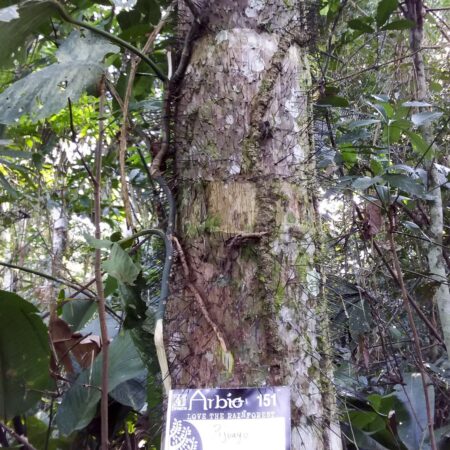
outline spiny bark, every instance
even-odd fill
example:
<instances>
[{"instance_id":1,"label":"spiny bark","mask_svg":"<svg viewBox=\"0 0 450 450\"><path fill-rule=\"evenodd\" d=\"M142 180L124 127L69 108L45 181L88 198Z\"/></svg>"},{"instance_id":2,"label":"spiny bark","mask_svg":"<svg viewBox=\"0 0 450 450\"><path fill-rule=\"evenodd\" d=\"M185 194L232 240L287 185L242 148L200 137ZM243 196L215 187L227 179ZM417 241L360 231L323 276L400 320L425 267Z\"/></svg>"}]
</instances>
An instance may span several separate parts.
<instances>
[{"instance_id":1,"label":"spiny bark","mask_svg":"<svg viewBox=\"0 0 450 450\"><path fill-rule=\"evenodd\" d=\"M314 184L314 161L310 129L311 114L308 93L310 81L306 47L301 46L309 39L309 32L303 19L304 4L298 1L216 1L209 11L207 2L199 2L198 9L208 18L208 25L194 44L190 62L178 94L176 126L176 173L178 181L178 232L190 269L190 279L185 281L181 267L177 272L174 293L168 304L169 353L174 387L291 385L293 423L292 449L340 449L339 431L334 424L334 402L326 334L322 328L325 308L318 294L318 274L315 268L317 227L318 222L313 202ZM228 372L222 362L222 347L189 288L194 283L212 319L218 326L235 361L233 369ZM182 4L180 8L186 26L194 19Z\"/></svg>"}]
</instances>

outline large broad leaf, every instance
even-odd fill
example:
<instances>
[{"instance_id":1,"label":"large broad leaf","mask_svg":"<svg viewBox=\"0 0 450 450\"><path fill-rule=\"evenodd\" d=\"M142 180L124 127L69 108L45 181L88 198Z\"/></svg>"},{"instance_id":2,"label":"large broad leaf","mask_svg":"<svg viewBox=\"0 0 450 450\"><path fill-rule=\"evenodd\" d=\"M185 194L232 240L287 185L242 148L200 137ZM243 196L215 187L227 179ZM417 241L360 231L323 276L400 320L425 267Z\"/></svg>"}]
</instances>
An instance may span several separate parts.
<instances>
[{"instance_id":1,"label":"large broad leaf","mask_svg":"<svg viewBox=\"0 0 450 450\"><path fill-rule=\"evenodd\" d=\"M6 67L10 65L14 59L20 59L21 54L26 55L24 47L28 40L33 34L37 34L45 24L50 25L50 20L53 15L57 15L57 11L50 1L29 1L20 6L13 5L0 9L0 67Z\"/></svg>"},{"instance_id":2,"label":"large broad leaf","mask_svg":"<svg viewBox=\"0 0 450 450\"><path fill-rule=\"evenodd\" d=\"M141 374L136 377L126 381L117 386L115 389L110 392L110 396L119 403L132 407L134 410L139 411L143 408L147 399L147 371L143 370Z\"/></svg>"},{"instance_id":3,"label":"large broad leaf","mask_svg":"<svg viewBox=\"0 0 450 450\"><path fill-rule=\"evenodd\" d=\"M375 31L369 24L373 19L369 17L361 17L349 21L348 24L349 28L366 33L372 33Z\"/></svg>"},{"instance_id":4,"label":"large broad leaf","mask_svg":"<svg viewBox=\"0 0 450 450\"><path fill-rule=\"evenodd\" d=\"M428 423L427 410L421 374L418 373L404 374L404 380L407 385L396 385L395 390L395 395L400 402L399 408L396 408L397 424L399 437L408 449L428 449L431 447L425 441L428 434ZM434 389L432 385L428 385L428 398L429 398L431 414L434 415L434 404L435 400L434 393Z\"/></svg>"},{"instance_id":5,"label":"large broad leaf","mask_svg":"<svg viewBox=\"0 0 450 450\"><path fill-rule=\"evenodd\" d=\"M406 19L398 19L400 20L395 20L385 25L380 29L384 31L391 30L400 30L409 29L413 28L415 24L413 21Z\"/></svg>"},{"instance_id":6,"label":"large broad leaf","mask_svg":"<svg viewBox=\"0 0 450 450\"><path fill-rule=\"evenodd\" d=\"M133 285L140 271L128 254L123 250L119 244L113 242L109 259L103 263L103 269L116 279L127 284Z\"/></svg>"},{"instance_id":7,"label":"large broad leaf","mask_svg":"<svg viewBox=\"0 0 450 450\"><path fill-rule=\"evenodd\" d=\"M425 189L418 179L414 179L408 175L400 174L384 174L383 177L392 186L396 187L410 195L415 195L419 197L424 197L426 194Z\"/></svg>"},{"instance_id":8,"label":"large broad leaf","mask_svg":"<svg viewBox=\"0 0 450 450\"><path fill-rule=\"evenodd\" d=\"M82 429L94 418L97 410L97 405L101 397L100 387L101 389L102 353L95 360L93 366L89 369L84 370L76 380L64 397L55 417L55 422L60 431L66 436L74 431ZM113 390L122 383L135 378L141 376L145 369L133 343L129 332L125 332L115 338L110 347L109 358L109 376L108 383L109 391Z\"/></svg>"},{"instance_id":9,"label":"large broad leaf","mask_svg":"<svg viewBox=\"0 0 450 450\"><path fill-rule=\"evenodd\" d=\"M381 0L378 4L376 14L376 22L378 27L380 27L386 23L390 16L397 8L398 4L397 0Z\"/></svg>"},{"instance_id":10,"label":"large broad leaf","mask_svg":"<svg viewBox=\"0 0 450 450\"><path fill-rule=\"evenodd\" d=\"M77 331L81 330L92 317L97 310L97 305L94 301L87 299L73 299L64 304L62 311L62 318L69 324L72 331Z\"/></svg>"},{"instance_id":11,"label":"large broad leaf","mask_svg":"<svg viewBox=\"0 0 450 450\"><path fill-rule=\"evenodd\" d=\"M326 95L322 97L316 102L317 106L325 107L347 107L350 105L349 104L348 100L343 97L336 95Z\"/></svg>"},{"instance_id":12,"label":"large broad leaf","mask_svg":"<svg viewBox=\"0 0 450 450\"><path fill-rule=\"evenodd\" d=\"M49 368L50 354L47 331L46 327L38 315L38 311L32 304L15 294L0 290L0 417L12 417L26 412L40 400L43 391L51 387L51 380L49 376Z\"/></svg>"},{"instance_id":13,"label":"large broad leaf","mask_svg":"<svg viewBox=\"0 0 450 450\"><path fill-rule=\"evenodd\" d=\"M426 158L429 159L432 157L433 153L429 144L424 140L422 136L418 134L411 131L405 130L405 134L408 136L414 150L418 153L422 155L426 155Z\"/></svg>"},{"instance_id":14,"label":"large broad leaf","mask_svg":"<svg viewBox=\"0 0 450 450\"><path fill-rule=\"evenodd\" d=\"M436 111L434 112L426 112L416 113L411 116L411 119L415 126L421 126L427 124L436 120L440 118L443 114L444 113Z\"/></svg>"},{"instance_id":15,"label":"large broad leaf","mask_svg":"<svg viewBox=\"0 0 450 450\"><path fill-rule=\"evenodd\" d=\"M85 32L81 34L76 30L67 39L57 51L56 56L59 62L29 75L13 84L0 95L0 123L9 124L14 122L24 114L29 114L32 120L39 120L58 112L67 106L69 97L74 102L88 89L96 86L105 69L101 62L105 55L119 50L117 46L111 44L104 39L94 34Z\"/></svg>"},{"instance_id":16,"label":"large broad leaf","mask_svg":"<svg viewBox=\"0 0 450 450\"><path fill-rule=\"evenodd\" d=\"M47 436L49 428L48 424L34 416L25 417L25 422L27 433L27 437L30 443L37 449L60 450L70 450L72 447L72 439L67 437L49 438L47 447Z\"/></svg>"}]
</instances>

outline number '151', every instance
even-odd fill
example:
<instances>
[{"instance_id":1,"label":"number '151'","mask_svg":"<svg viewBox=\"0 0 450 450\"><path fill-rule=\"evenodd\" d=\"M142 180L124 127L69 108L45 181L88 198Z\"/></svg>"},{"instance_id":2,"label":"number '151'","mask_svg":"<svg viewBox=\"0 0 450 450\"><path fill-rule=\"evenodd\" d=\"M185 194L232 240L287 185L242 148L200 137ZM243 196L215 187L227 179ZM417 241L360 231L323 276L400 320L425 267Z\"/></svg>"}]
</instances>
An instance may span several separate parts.
<instances>
[{"instance_id":1,"label":"number '151'","mask_svg":"<svg viewBox=\"0 0 450 450\"><path fill-rule=\"evenodd\" d=\"M257 399L258 401L259 407L271 407L271 406L275 407L276 405L276 394L274 393L272 394L266 394L260 395L262 394L257 395Z\"/></svg>"}]
</instances>

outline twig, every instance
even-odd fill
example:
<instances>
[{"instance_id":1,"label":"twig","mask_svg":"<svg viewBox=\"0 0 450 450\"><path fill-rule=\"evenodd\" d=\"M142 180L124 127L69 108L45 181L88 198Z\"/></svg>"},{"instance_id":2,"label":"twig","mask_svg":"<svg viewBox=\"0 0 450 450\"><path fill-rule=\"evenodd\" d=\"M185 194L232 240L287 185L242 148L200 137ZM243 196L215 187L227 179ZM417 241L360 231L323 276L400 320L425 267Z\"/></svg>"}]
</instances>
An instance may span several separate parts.
<instances>
[{"instance_id":1,"label":"twig","mask_svg":"<svg viewBox=\"0 0 450 450\"><path fill-rule=\"evenodd\" d=\"M413 307L418 315L428 328L432 334L445 349L445 343L439 333L414 300L408 292L407 297L409 302ZM391 276L398 286L400 286L400 282L394 269L393 269L385 258L383 253L376 241L373 238L372 244L376 251L378 255L387 269ZM361 211L358 205L354 204L355 209L360 220L363 220L363 216Z\"/></svg>"},{"instance_id":2,"label":"twig","mask_svg":"<svg viewBox=\"0 0 450 450\"><path fill-rule=\"evenodd\" d=\"M46 434L44 448L44 450L48 450L49 446L52 428L52 424L54 415L54 402L55 400L53 396L52 397L50 403L50 409Z\"/></svg>"},{"instance_id":3,"label":"twig","mask_svg":"<svg viewBox=\"0 0 450 450\"><path fill-rule=\"evenodd\" d=\"M375 64L367 68L354 72L350 74L337 79L333 80L333 83L340 82L359 75L366 72L373 70L377 70L383 67L411 57L423 50L421 49L401 57L396 58L380 64Z\"/></svg>"},{"instance_id":4,"label":"twig","mask_svg":"<svg viewBox=\"0 0 450 450\"><path fill-rule=\"evenodd\" d=\"M98 302L98 308L102 342L102 367L101 390L101 450L108 450L109 446L108 439L108 374L109 369L108 365L109 343L108 331L106 323L106 303L104 295L101 266L101 249L95 249L95 278ZM96 182L94 186L94 205L95 239L101 239L101 231L100 227L101 219L101 180L102 158L104 131L105 91L105 82L103 77L100 84L99 121L99 131L97 144L95 154L95 176Z\"/></svg>"},{"instance_id":5,"label":"twig","mask_svg":"<svg viewBox=\"0 0 450 450\"><path fill-rule=\"evenodd\" d=\"M0 427L2 428L15 439L23 445L26 449L31 450L37 450L34 446L29 443L28 439L24 436L20 435L15 431L6 425L2 422L0 422Z\"/></svg>"},{"instance_id":6,"label":"twig","mask_svg":"<svg viewBox=\"0 0 450 450\"><path fill-rule=\"evenodd\" d=\"M130 66L130 73L128 79L126 90L122 106L122 120L119 143L119 162L121 185L122 201L123 199L126 221L128 229L132 230L133 228L131 209L126 177L125 159L127 147L127 138L129 122L129 105L133 86L138 66L141 60L140 55L132 55ZM145 54L149 52L153 47L156 38L164 26L168 19L171 6L169 9L161 19L158 24L149 36L146 43L143 48L142 53Z\"/></svg>"},{"instance_id":7,"label":"twig","mask_svg":"<svg viewBox=\"0 0 450 450\"><path fill-rule=\"evenodd\" d=\"M72 103L70 97L68 98L69 114L69 118L71 133L71 139L74 144L76 141L76 131L74 125L73 116Z\"/></svg>"},{"instance_id":8,"label":"twig","mask_svg":"<svg viewBox=\"0 0 450 450\"><path fill-rule=\"evenodd\" d=\"M51 275L47 274L31 269L20 266L6 262L0 261L0 266L9 267L7 268L15 269L35 275L61 284L72 288L80 291L81 286L81 291L85 291L85 287L75 283L55 277ZM94 296L91 292L86 292L86 295L91 298L94 298Z\"/></svg>"},{"instance_id":9,"label":"twig","mask_svg":"<svg viewBox=\"0 0 450 450\"><path fill-rule=\"evenodd\" d=\"M172 239L174 243L178 253L183 270L183 274L188 288L193 295L204 317L213 330L219 342L221 347L224 354L228 353L228 347L225 341L223 334L216 323L212 319L208 311L204 300L195 282L190 281L190 271L182 248L177 238L173 235Z\"/></svg>"}]
</instances>

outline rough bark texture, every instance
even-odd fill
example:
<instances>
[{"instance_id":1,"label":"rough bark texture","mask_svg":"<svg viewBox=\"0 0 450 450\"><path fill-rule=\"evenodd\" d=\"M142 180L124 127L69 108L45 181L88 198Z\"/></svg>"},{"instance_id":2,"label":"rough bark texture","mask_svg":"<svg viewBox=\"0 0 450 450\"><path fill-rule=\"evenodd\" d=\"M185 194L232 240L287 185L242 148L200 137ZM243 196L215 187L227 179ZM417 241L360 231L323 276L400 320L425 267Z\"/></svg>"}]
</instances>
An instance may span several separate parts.
<instances>
[{"instance_id":1,"label":"rough bark texture","mask_svg":"<svg viewBox=\"0 0 450 450\"><path fill-rule=\"evenodd\" d=\"M191 275L189 282L200 294L211 319L217 326L234 358L234 367L228 371L223 364L223 348L192 289L188 289L181 269L176 272L173 293L168 305L169 354L174 387L287 385L291 386L293 423L292 449L340 449L339 431L333 423L334 405L328 353L324 307L319 295L318 276L316 268L318 220L314 206L314 161L310 130L309 73L306 48L309 32L304 22L304 5L298 1L220 0L208 11L206 3L198 7L210 20L194 44L190 63L179 91L176 124L176 166L178 181L178 235L184 248ZM191 20L191 15L181 8L186 24Z\"/></svg>"},{"instance_id":2,"label":"rough bark texture","mask_svg":"<svg viewBox=\"0 0 450 450\"><path fill-rule=\"evenodd\" d=\"M435 163L435 158L425 160L425 166L428 172L428 195L432 197L429 202L430 224L427 234L433 243L427 244L427 257L430 276L439 284L433 295L433 301L438 306L440 323L442 327L444 340L447 348L447 352L450 359L450 291L447 282L447 265L444 257L442 243L443 245L444 226L443 207L441 187L438 170ZM415 53L413 60L416 83L416 99L422 101L428 100L428 85L426 75L425 64L422 52L419 51L423 44L423 26L425 10L422 0L407 0L405 17L413 21L415 25L410 32L410 49ZM427 142L431 143L433 139L431 125L427 123L421 130Z\"/></svg>"}]
</instances>

